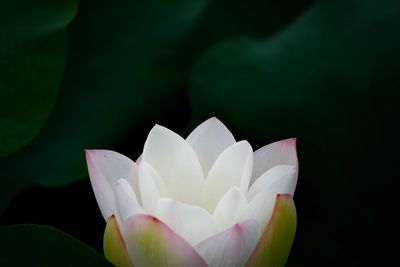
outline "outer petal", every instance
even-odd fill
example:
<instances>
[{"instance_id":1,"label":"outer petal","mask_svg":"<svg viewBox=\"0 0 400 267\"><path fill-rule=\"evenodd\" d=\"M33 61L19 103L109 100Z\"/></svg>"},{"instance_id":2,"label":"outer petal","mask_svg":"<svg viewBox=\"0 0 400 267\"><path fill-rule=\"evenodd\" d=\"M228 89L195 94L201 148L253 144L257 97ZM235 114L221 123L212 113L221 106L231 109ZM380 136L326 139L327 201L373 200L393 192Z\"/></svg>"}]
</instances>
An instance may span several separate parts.
<instances>
[{"instance_id":1,"label":"outer petal","mask_svg":"<svg viewBox=\"0 0 400 267\"><path fill-rule=\"evenodd\" d=\"M218 157L226 148L230 146L236 142L232 134L222 122L214 117L209 119L201 124L194 130L191 133L187 138L188 143L192 146L198 157L202 167L205 175L207 175L213 164Z\"/></svg>"},{"instance_id":2,"label":"outer petal","mask_svg":"<svg viewBox=\"0 0 400 267\"><path fill-rule=\"evenodd\" d=\"M211 214L202 208L178 202L171 199L160 199L158 203L156 213L157 217L164 222L188 242L193 245L210 236L219 230L218 229Z\"/></svg>"},{"instance_id":3,"label":"outer petal","mask_svg":"<svg viewBox=\"0 0 400 267\"><path fill-rule=\"evenodd\" d=\"M183 139L178 135L164 127L156 125L150 132L144 147L143 160L152 166L161 176L164 180L167 188L172 197L180 201L192 204L199 204L201 199L201 192L204 185L204 178L200 164L196 155L191 146Z\"/></svg>"},{"instance_id":4,"label":"outer petal","mask_svg":"<svg viewBox=\"0 0 400 267\"><path fill-rule=\"evenodd\" d=\"M156 206L160 198L169 197L169 195L163 180L155 170L151 166L144 162L139 163L139 182L140 190L142 198L143 208L148 212L153 215L155 215Z\"/></svg>"},{"instance_id":5,"label":"outer petal","mask_svg":"<svg viewBox=\"0 0 400 267\"><path fill-rule=\"evenodd\" d=\"M126 222L126 230L124 233L124 237L129 255L134 265L138 267L158 266L185 267L183 266L198 267L206 267L207 265L204 260L193 247L161 221L150 215L136 215L129 218Z\"/></svg>"},{"instance_id":6,"label":"outer petal","mask_svg":"<svg viewBox=\"0 0 400 267\"><path fill-rule=\"evenodd\" d=\"M284 266L288 257L295 235L297 220L296 211L293 199L290 195L278 195L277 198L273 214L267 227L264 231L256 248L246 265L248 267L271 266Z\"/></svg>"},{"instance_id":7,"label":"outer petal","mask_svg":"<svg viewBox=\"0 0 400 267\"><path fill-rule=\"evenodd\" d=\"M215 221L220 229L223 229L231 226L237 222L237 218L243 211L247 206L247 202L246 198L241 190L237 187L233 187L225 193L219 201L214 211L213 216Z\"/></svg>"},{"instance_id":8,"label":"outer petal","mask_svg":"<svg viewBox=\"0 0 400 267\"><path fill-rule=\"evenodd\" d=\"M196 245L196 249L206 261L210 267L237 267L244 266L257 244L260 234L258 221L253 219L245 222L238 223L224 231L217 234L201 242L200 244Z\"/></svg>"},{"instance_id":9,"label":"outer petal","mask_svg":"<svg viewBox=\"0 0 400 267\"><path fill-rule=\"evenodd\" d=\"M250 184L251 184L259 177L269 169L277 165L285 164L294 166L297 168L298 164L296 148L296 138L292 138L272 143L261 148L254 152L254 163L252 176Z\"/></svg>"},{"instance_id":10,"label":"outer petal","mask_svg":"<svg viewBox=\"0 0 400 267\"><path fill-rule=\"evenodd\" d=\"M134 214L140 213L144 213L144 212L138 201L134 191L133 191L131 187L127 181L123 179L119 179L114 187L114 194L117 211L116 216L117 214L117 222L121 225L129 217Z\"/></svg>"},{"instance_id":11,"label":"outer petal","mask_svg":"<svg viewBox=\"0 0 400 267\"><path fill-rule=\"evenodd\" d=\"M103 240L104 254L107 259L116 266L121 267L134 267L130 259L127 251L122 237L115 218L116 217L112 216L108 218Z\"/></svg>"},{"instance_id":12,"label":"outer petal","mask_svg":"<svg viewBox=\"0 0 400 267\"><path fill-rule=\"evenodd\" d=\"M247 192L250 179L253 162L253 154L252 149L249 143L245 141L241 141L229 147L219 156L208 174L205 185L203 200L204 205L208 210L213 211L220 198L223 196L226 191L235 186L238 186L243 192Z\"/></svg>"},{"instance_id":13,"label":"outer petal","mask_svg":"<svg viewBox=\"0 0 400 267\"><path fill-rule=\"evenodd\" d=\"M133 186L136 191L136 194L139 194L137 176L137 165L131 160L123 155L113 151L105 150L85 150L85 153L88 167L90 179L98 204L105 220L114 213L116 212L116 210L112 188L117 180L121 178L125 179Z\"/></svg>"},{"instance_id":14,"label":"outer petal","mask_svg":"<svg viewBox=\"0 0 400 267\"><path fill-rule=\"evenodd\" d=\"M249 190L247 195L249 200L253 198L256 194L265 189L268 188L272 191L274 191L277 193L294 195L297 179L297 168L291 165L278 165L271 168L258 178L252 185Z\"/></svg>"}]
</instances>

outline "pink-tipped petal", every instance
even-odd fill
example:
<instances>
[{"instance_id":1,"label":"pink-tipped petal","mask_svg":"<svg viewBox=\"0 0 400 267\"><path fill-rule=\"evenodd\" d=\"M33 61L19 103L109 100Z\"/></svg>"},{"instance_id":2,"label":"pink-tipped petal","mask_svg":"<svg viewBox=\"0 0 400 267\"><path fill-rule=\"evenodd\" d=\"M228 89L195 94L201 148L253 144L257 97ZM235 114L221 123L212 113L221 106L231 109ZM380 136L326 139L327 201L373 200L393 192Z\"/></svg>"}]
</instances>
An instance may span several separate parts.
<instances>
[{"instance_id":1,"label":"pink-tipped petal","mask_svg":"<svg viewBox=\"0 0 400 267\"><path fill-rule=\"evenodd\" d=\"M134 188L134 189L138 195L139 191L137 176L137 165L131 160L123 155L113 151L105 150L85 150L85 153L88 167L90 180L95 194L96 199L105 220L110 216L116 212L116 208L112 189L116 181L121 178L126 179Z\"/></svg>"},{"instance_id":2,"label":"pink-tipped petal","mask_svg":"<svg viewBox=\"0 0 400 267\"><path fill-rule=\"evenodd\" d=\"M150 215L136 215L131 217L127 220L124 234L124 238L128 252L135 267L161 266L182 267L190 266L191 267L206 267L207 265L204 260L192 246L161 221Z\"/></svg>"},{"instance_id":3,"label":"pink-tipped petal","mask_svg":"<svg viewBox=\"0 0 400 267\"><path fill-rule=\"evenodd\" d=\"M296 211L293 199L290 195L278 195L275 204L273 214L258 243L249 260L246 265L248 267L271 266L284 266L286 262L294 239L297 221Z\"/></svg>"},{"instance_id":4,"label":"pink-tipped petal","mask_svg":"<svg viewBox=\"0 0 400 267\"><path fill-rule=\"evenodd\" d=\"M156 124L150 132L145 144L142 160L150 165L158 172L165 182L168 191L172 197L180 201L192 204L200 204L202 188L204 187L204 176L198 158L190 145L181 137L167 128L157 125Z\"/></svg>"},{"instance_id":5,"label":"pink-tipped petal","mask_svg":"<svg viewBox=\"0 0 400 267\"><path fill-rule=\"evenodd\" d=\"M112 263L116 266L121 267L134 267L131 261L127 251L125 245L115 218L116 217L112 216L108 218L103 240L104 256Z\"/></svg>"},{"instance_id":6,"label":"pink-tipped petal","mask_svg":"<svg viewBox=\"0 0 400 267\"><path fill-rule=\"evenodd\" d=\"M252 176L250 184L253 184L255 180L259 177L269 169L277 165L291 165L297 168L298 166L298 162L296 148L296 138L288 139L272 143L261 148L254 152L254 163Z\"/></svg>"},{"instance_id":7,"label":"pink-tipped petal","mask_svg":"<svg viewBox=\"0 0 400 267\"><path fill-rule=\"evenodd\" d=\"M211 214L207 211L199 207L178 202L172 199L168 199L164 198L159 200L156 212L156 216L174 230L178 234L188 242L193 245L197 243L218 231L217 226Z\"/></svg>"},{"instance_id":8,"label":"pink-tipped petal","mask_svg":"<svg viewBox=\"0 0 400 267\"><path fill-rule=\"evenodd\" d=\"M220 232L196 245L196 249L199 253L203 257L210 267L242 267L247 261L257 244L260 235L260 231L258 221L253 219L245 222L238 223L224 231Z\"/></svg>"},{"instance_id":9,"label":"pink-tipped petal","mask_svg":"<svg viewBox=\"0 0 400 267\"><path fill-rule=\"evenodd\" d=\"M227 148L217 159L208 174L205 185L203 200L204 205L209 211L213 211L219 200L224 194L226 191L235 186L239 187L243 192L247 192L249 184L253 162L253 152L250 144L246 141L240 141Z\"/></svg>"},{"instance_id":10,"label":"pink-tipped petal","mask_svg":"<svg viewBox=\"0 0 400 267\"><path fill-rule=\"evenodd\" d=\"M207 175L213 164L218 157L226 148L230 146L236 142L232 134L227 128L221 121L214 117L209 119L201 124L194 130L191 133L187 138L188 143L192 146L197 155L199 159L205 175Z\"/></svg>"},{"instance_id":11,"label":"pink-tipped petal","mask_svg":"<svg viewBox=\"0 0 400 267\"><path fill-rule=\"evenodd\" d=\"M138 201L135 193L128 182L124 179L119 179L116 183L114 187L114 196L116 205L117 213L116 212L117 222L121 225L129 216L140 213L144 213L144 212Z\"/></svg>"}]
</instances>

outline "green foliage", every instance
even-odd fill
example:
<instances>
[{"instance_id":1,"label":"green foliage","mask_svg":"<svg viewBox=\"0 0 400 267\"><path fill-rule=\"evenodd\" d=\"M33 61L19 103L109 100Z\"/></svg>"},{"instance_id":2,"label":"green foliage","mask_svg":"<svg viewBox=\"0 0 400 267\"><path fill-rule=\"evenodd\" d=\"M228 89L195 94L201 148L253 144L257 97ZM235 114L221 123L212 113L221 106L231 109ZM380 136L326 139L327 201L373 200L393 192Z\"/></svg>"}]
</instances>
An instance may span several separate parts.
<instances>
[{"instance_id":1,"label":"green foliage","mask_svg":"<svg viewBox=\"0 0 400 267\"><path fill-rule=\"evenodd\" d=\"M53 106L54 102L63 73L67 50L65 27L73 19L77 6L77 0L64 0L55 2L46 0L33 1L25 0L17 0L13 1L1 1L0 6L0 158L16 150L26 144L40 130Z\"/></svg>"},{"instance_id":2,"label":"green foliage","mask_svg":"<svg viewBox=\"0 0 400 267\"><path fill-rule=\"evenodd\" d=\"M49 226L31 225L15 225L15 226L0 227L0 266L7 266L77 266L88 267L113 266L102 255L79 241L64 233Z\"/></svg>"}]
</instances>

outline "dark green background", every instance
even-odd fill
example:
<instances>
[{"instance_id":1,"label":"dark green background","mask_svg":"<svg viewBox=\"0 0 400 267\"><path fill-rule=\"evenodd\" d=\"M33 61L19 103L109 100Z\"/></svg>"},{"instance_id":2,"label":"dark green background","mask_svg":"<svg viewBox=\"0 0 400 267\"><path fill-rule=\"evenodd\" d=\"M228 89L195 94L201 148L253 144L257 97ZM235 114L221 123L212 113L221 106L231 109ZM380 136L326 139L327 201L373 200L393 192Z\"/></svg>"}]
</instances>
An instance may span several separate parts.
<instances>
[{"instance_id":1,"label":"dark green background","mask_svg":"<svg viewBox=\"0 0 400 267\"><path fill-rule=\"evenodd\" d=\"M298 212L298 231L287 266L385 266L397 259L399 232L399 173L398 169L400 98L400 0L281 1L208 0L96 1L3 0L0 4L0 225L28 223L49 225L58 228L102 252L102 235L105 226L89 183L83 152L85 148L113 149L135 159L140 155L148 131L156 122L185 135L199 123L212 116L216 116L225 123L237 139L248 139L255 149L270 142L290 137L297 137L300 173L295 199ZM59 246L48 244L48 251L59 251L55 255L82 262L81 255L88 247L71 244L78 242L52 229L26 226L0 229L0 244L35 244L37 236L52 236ZM87 257L100 258L92 250ZM52 266L50 260L41 264ZM34 234L27 236L26 228Z\"/></svg>"}]
</instances>

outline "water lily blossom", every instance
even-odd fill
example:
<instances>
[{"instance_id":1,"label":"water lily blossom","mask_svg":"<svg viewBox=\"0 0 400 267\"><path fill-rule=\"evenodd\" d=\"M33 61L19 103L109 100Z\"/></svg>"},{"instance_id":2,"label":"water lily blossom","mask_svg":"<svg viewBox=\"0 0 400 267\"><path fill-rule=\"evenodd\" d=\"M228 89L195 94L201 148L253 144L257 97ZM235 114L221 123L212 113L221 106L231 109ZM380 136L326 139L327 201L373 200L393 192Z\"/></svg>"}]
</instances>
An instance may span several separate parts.
<instances>
[{"instance_id":1,"label":"water lily blossom","mask_svg":"<svg viewBox=\"0 0 400 267\"><path fill-rule=\"evenodd\" d=\"M123 155L110 150L85 150L90 179L97 201L103 216L107 222L104 238L104 254L115 266L130 266L143 267L171 266L175 267L186 266L234 267L238 266L284 266L294 238L296 226L296 213L293 199L298 173L298 165L295 139L288 139L267 145L254 152L248 141L236 142L230 131L216 118L211 118L200 125L185 139L165 127L157 125L152 128L147 138L141 157L135 162Z\"/></svg>"}]
</instances>

